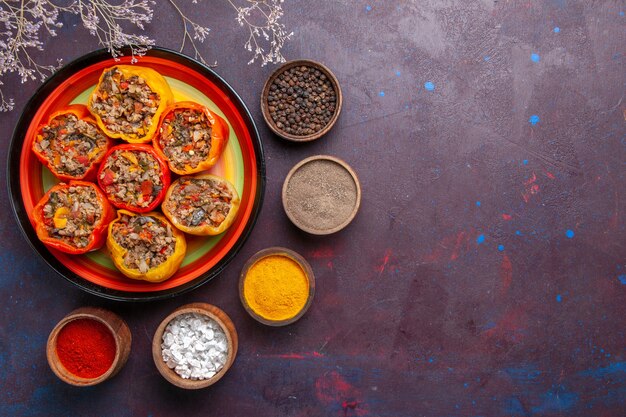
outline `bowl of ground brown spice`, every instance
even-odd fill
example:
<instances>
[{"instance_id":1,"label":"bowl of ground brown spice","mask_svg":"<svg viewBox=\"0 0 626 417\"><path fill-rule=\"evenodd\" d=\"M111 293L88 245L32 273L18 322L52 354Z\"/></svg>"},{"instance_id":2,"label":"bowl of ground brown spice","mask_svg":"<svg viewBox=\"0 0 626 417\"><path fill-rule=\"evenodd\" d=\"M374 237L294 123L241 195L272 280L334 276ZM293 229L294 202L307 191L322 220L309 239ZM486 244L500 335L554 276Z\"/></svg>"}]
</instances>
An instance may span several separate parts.
<instances>
[{"instance_id":1,"label":"bowl of ground brown spice","mask_svg":"<svg viewBox=\"0 0 626 417\"><path fill-rule=\"evenodd\" d=\"M342 95L338 80L327 67L317 62L309 60L297 60L286 63L273 72L265 83L261 98L261 106L264 119L271 130L279 136L290 141L303 142L315 140L326 134L335 124L341 111L342 103Z\"/></svg>"},{"instance_id":2,"label":"bowl of ground brown spice","mask_svg":"<svg viewBox=\"0 0 626 417\"><path fill-rule=\"evenodd\" d=\"M355 217L360 207L361 195L360 183L355 172L344 160L328 155L316 155L305 159L296 164L289 172L284 182L282 192L282 201L285 212L294 225L308 233L316 235L328 235L339 231L346 227Z\"/></svg>"}]
</instances>

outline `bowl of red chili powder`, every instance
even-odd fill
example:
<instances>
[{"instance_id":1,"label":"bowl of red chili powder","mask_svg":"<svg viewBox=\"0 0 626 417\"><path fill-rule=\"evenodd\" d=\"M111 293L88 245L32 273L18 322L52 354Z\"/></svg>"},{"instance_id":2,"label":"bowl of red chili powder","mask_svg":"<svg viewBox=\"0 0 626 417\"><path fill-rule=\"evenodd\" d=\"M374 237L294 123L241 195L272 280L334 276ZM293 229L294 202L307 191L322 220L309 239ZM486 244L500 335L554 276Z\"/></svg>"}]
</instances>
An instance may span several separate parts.
<instances>
[{"instance_id":1,"label":"bowl of red chili powder","mask_svg":"<svg viewBox=\"0 0 626 417\"><path fill-rule=\"evenodd\" d=\"M53 329L48 339L47 348L47 358L51 369L60 379L69 384L76 386L92 386L111 378L123 367L129 356L131 345L131 334L127 325L119 316L105 309L90 307L83 307L72 312L63 318Z\"/></svg>"}]
</instances>

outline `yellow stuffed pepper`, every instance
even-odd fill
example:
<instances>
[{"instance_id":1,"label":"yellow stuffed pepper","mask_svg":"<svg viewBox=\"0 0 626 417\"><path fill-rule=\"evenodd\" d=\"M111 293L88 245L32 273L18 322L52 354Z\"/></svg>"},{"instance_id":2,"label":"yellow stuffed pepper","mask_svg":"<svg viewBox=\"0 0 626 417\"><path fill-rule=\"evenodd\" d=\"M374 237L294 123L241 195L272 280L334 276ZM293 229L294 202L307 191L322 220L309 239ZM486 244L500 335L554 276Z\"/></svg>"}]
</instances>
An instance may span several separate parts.
<instances>
[{"instance_id":1,"label":"yellow stuffed pepper","mask_svg":"<svg viewBox=\"0 0 626 417\"><path fill-rule=\"evenodd\" d=\"M131 65L117 65L103 71L98 83L88 100L88 107L100 128L111 138L121 139L130 143L145 143L150 142L157 131L161 116L167 107L174 102L173 94L166 80L157 72L150 68Z\"/></svg>"},{"instance_id":2,"label":"yellow stuffed pepper","mask_svg":"<svg viewBox=\"0 0 626 417\"><path fill-rule=\"evenodd\" d=\"M177 180L169 187L162 205L163 212L176 228L190 234L203 236L220 234L232 225L236 217L240 203L240 199L234 186L223 178L213 175L206 174L204 175L182 177Z\"/></svg>"},{"instance_id":3,"label":"yellow stuffed pepper","mask_svg":"<svg viewBox=\"0 0 626 417\"><path fill-rule=\"evenodd\" d=\"M106 244L114 264L125 276L134 279L152 282L161 282L173 276L179 268L186 254L186 243L184 234L172 226L162 214L155 212L140 214L124 210L118 210L116 219L109 224Z\"/></svg>"}]
</instances>

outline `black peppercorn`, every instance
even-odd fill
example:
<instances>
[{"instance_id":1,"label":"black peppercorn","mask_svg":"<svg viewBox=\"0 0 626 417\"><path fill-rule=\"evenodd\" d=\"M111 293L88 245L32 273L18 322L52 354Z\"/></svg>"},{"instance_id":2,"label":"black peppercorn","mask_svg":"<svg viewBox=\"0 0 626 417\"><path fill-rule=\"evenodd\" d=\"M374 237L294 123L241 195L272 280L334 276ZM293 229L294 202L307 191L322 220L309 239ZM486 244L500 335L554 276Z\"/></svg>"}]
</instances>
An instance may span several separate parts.
<instances>
[{"instance_id":1,"label":"black peppercorn","mask_svg":"<svg viewBox=\"0 0 626 417\"><path fill-rule=\"evenodd\" d=\"M304 65L286 70L279 74L270 86L270 93L267 99L269 113L277 128L289 134L300 136L310 135L320 131L329 123L335 111L336 93L329 78L319 70Z\"/></svg>"}]
</instances>

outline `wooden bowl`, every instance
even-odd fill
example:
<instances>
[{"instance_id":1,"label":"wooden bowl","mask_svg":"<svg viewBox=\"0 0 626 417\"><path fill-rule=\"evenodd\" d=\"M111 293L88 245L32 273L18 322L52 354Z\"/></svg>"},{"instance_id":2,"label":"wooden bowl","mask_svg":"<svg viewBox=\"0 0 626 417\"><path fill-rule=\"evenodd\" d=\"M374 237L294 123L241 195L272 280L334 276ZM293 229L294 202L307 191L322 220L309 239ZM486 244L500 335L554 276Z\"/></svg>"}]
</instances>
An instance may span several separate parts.
<instances>
[{"instance_id":1,"label":"wooden bowl","mask_svg":"<svg viewBox=\"0 0 626 417\"><path fill-rule=\"evenodd\" d=\"M326 134L335 124L341 112L343 98L339 83L337 79L331 71L327 67L320 63L315 61L302 59L288 62L276 69L269 77L264 86L261 97L261 108L264 119L270 129L277 135L287 140L297 142L307 142L315 140ZM311 67L319 71L325 75L332 85L336 96L336 102L335 111L328 123L320 130L312 134L300 136L288 133L278 128L270 114L268 100L271 85L278 76L286 70L290 69L297 66L302 66Z\"/></svg>"},{"instance_id":2,"label":"wooden bowl","mask_svg":"<svg viewBox=\"0 0 626 417\"><path fill-rule=\"evenodd\" d=\"M63 381L71 385L78 386L93 386L111 378L120 371L125 364L130 353L132 341L130 330L125 321L115 314L105 309L93 307L84 307L73 311L63 318L53 329L49 336L47 344L47 359L50 367L55 374ZM73 374L66 369L59 359L56 348L58 335L62 328L69 323L79 319L89 319L97 321L105 325L110 331L114 338L116 346L116 351L114 359L109 369L103 374L95 378L83 378Z\"/></svg>"},{"instance_id":3,"label":"wooden bowl","mask_svg":"<svg viewBox=\"0 0 626 417\"><path fill-rule=\"evenodd\" d=\"M289 325L297 321L306 313L310 306L314 297L315 291L315 277L312 269L309 263L299 254L289 249L281 247L271 247L262 250L253 255L245 264L240 275L239 286L239 293L241 302L246 311L256 320L263 324L276 327ZM270 320L256 313L248 303L244 295L244 285L248 272L253 265L261 259L272 255L278 255L287 257L296 262L302 269L307 277L309 286L309 291L306 303L296 316L283 320Z\"/></svg>"},{"instance_id":4,"label":"wooden bowl","mask_svg":"<svg viewBox=\"0 0 626 417\"><path fill-rule=\"evenodd\" d=\"M237 354L238 344L238 338L235 326L227 314L216 306L205 303L192 303L180 307L175 310L164 319L158 327L154 335L152 347L153 360L158 370L164 378L175 386L186 389L200 389L212 385L221 379L226 373L233 363ZM198 380L184 379L172 369L171 370L163 360L161 347L163 334L167 325L180 314L194 313L206 316L218 323L226 335L228 350L227 360L223 368L212 377L208 379Z\"/></svg>"},{"instance_id":5,"label":"wooden bowl","mask_svg":"<svg viewBox=\"0 0 626 417\"><path fill-rule=\"evenodd\" d=\"M315 155L302 160L293 167L287 175L282 188L282 201L285 212L293 224L305 232L316 235L328 235L339 231L346 227L355 217L360 207L361 197L361 187L357 174L346 162L336 157L325 155ZM328 214L328 208L333 204L342 210L335 210L337 216L333 219ZM304 180L304 176L311 177Z\"/></svg>"}]
</instances>

